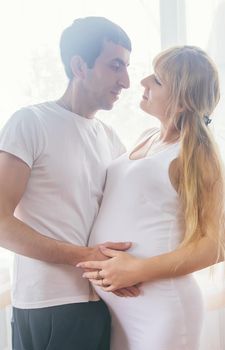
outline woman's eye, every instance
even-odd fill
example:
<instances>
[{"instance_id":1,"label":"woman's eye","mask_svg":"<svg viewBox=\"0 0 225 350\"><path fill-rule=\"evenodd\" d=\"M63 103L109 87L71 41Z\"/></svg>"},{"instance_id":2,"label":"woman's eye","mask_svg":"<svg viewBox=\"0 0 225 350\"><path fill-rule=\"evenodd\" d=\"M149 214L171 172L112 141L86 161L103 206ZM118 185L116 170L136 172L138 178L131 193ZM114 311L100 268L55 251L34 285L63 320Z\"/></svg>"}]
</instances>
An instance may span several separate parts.
<instances>
[{"instance_id":1,"label":"woman's eye","mask_svg":"<svg viewBox=\"0 0 225 350\"><path fill-rule=\"evenodd\" d=\"M155 77L154 78L155 82L159 85L161 86L162 85L160 81Z\"/></svg>"}]
</instances>

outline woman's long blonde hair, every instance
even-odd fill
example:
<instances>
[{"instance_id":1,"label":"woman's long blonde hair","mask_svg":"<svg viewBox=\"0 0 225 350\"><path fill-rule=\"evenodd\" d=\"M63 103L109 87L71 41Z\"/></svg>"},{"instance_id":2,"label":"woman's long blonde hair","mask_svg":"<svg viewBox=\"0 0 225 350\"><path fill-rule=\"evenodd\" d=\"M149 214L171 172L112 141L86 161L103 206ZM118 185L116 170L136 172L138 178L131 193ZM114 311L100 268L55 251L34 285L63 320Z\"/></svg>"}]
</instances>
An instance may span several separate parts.
<instances>
[{"instance_id":1,"label":"woman's long blonde hair","mask_svg":"<svg viewBox=\"0 0 225 350\"><path fill-rule=\"evenodd\" d=\"M199 48L191 46L183 46L181 47L175 47L164 51L155 58L154 63L154 69L167 84L170 90L170 97L167 110L167 116L170 121L180 133L180 142L181 146L178 160L179 164L179 182L178 191L184 211L185 230L185 234L182 246L186 245L191 242L196 242L204 236L210 237L216 242L218 249L217 259L224 251L224 234L225 236L224 213L224 180L221 160L217 148L206 121L216 107L220 97L218 73L213 62L204 51ZM175 111L182 110L180 114Z\"/></svg>"}]
</instances>

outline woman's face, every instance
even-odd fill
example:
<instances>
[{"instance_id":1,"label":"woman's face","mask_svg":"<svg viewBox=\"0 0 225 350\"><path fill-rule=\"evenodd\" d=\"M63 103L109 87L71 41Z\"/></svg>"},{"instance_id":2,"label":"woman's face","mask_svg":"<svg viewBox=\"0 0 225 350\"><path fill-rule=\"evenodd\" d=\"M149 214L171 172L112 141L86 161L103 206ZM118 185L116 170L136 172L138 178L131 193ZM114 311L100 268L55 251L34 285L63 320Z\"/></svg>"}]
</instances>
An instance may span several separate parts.
<instances>
[{"instance_id":1,"label":"woman's face","mask_svg":"<svg viewBox=\"0 0 225 350\"><path fill-rule=\"evenodd\" d=\"M168 106L169 100L169 89L165 82L163 82L158 74L155 73L145 78L141 82L142 86L144 87L144 91L140 105L141 109L147 113L158 118L162 122L166 122L166 111Z\"/></svg>"}]
</instances>

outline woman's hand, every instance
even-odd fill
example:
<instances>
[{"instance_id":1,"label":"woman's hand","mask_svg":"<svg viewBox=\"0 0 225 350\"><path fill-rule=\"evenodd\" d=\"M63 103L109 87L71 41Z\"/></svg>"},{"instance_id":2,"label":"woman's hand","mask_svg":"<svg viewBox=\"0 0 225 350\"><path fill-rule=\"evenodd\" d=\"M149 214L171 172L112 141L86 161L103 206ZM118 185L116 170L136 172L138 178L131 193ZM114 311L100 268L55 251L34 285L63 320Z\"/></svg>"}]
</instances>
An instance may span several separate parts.
<instances>
[{"instance_id":1,"label":"woman's hand","mask_svg":"<svg viewBox=\"0 0 225 350\"><path fill-rule=\"evenodd\" d=\"M103 261L91 261L79 263L77 266L85 269L89 268L93 270L84 272L83 277L88 278L92 284L102 287L101 288L105 291L111 292L122 288L129 287L139 284L141 280L140 274L142 270L142 259L137 258L125 252L118 251L109 249L103 246L100 246L102 253L111 259Z\"/></svg>"}]
</instances>

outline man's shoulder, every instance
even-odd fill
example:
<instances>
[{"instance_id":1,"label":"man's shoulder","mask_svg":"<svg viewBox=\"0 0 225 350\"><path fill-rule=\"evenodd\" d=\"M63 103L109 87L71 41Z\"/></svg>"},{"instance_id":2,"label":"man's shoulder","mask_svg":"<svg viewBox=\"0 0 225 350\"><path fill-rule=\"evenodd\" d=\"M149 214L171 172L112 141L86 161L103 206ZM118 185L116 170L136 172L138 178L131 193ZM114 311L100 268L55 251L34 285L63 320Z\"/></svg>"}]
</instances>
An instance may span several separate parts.
<instances>
[{"instance_id":1,"label":"man's shoulder","mask_svg":"<svg viewBox=\"0 0 225 350\"><path fill-rule=\"evenodd\" d=\"M31 113L33 113L37 115L42 112L46 112L52 109L52 108L51 104L52 105L51 101L47 101L43 102L35 104L29 105L23 108L24 109Z\"/></svg>"},{"instance_id":2,"label":"man's shoulder","mask_svg":"<svg viewBox=\"0 0 225 350\"><path fill-rule=\"evenodd\" d=\"M48 101L43 103L29 105L22 107L14 112L11 116L6 122L1 131L1 133L5 131L10 132L10 130L13 132L21 133L29 137L35 134L39 135L45 133L45 129L43 121L45 119L45 115L47 115L47 111Z\"/></svg>"},{"instance_id":3,"label":"man's shoulder","mask_svg":"<svg viewBox=\"0 0 225 350\"><path fill-rule=\"evenodd\" d=\"M13 113L12 117L16 118L21 119L31 118L37 116L39 111L40 111L46 108L48 104L48 102L43 102L43 103L28 105L20 108Z\"/></svg>"},{"instance_id":4,"label":"man's shoulder","mask_svg":"<svg viewBox=\"0 0 225 350\"><path fill-rule=\"evenodd\" d=\"M1 150L12 154L21 159L31 167L32 167L33 163L38 157L47 144L47 138L45 134L44 130L37 116L32 109L33 109L33 106L27 106L19 109L11 116L1 130L0 135L0 148Z\"/></svg>"},{"instance_id":5,"label":"man's shoulder","mask_svg":"<svg viewBox=\"0 0 225 350\"><path fill-rule=\"evenodd\" d=\"M47 121L51 121L53 116L55 117L57 115L57 111L54 108L54 104L49 101L45 101L47 102L43 102L22 107L13 113L13 114L9 120L12 123L16 123L25 122L23 123L28 124L32 123L37 126L38 125L45 125Z\"/></svg>"}]
</instances>

